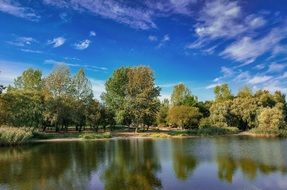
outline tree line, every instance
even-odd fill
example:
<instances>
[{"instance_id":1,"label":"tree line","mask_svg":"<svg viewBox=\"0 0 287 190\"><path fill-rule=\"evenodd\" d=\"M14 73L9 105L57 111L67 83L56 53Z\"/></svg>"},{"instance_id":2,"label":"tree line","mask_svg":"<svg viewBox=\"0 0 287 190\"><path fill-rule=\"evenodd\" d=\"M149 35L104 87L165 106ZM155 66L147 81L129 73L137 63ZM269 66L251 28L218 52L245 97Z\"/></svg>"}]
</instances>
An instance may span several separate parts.
<instances>
[{"instance_id":1,"label":"tree line","mask_svg":"<svg viewBox=\"0 0 287 190\"><path fill-rule=\"evenodd\" d=\"M194 129L208 127L217 127L222 128L235 127L241 130L247 130L255 128L264 129L285 129L287 105L284 94L279 91L272 93L266 90L259 90L254 92L248 87L244 87L234 96L227 84L214 87L215 99L211 101L199 101L183 83L175 85L170 99L160 100L160 89L155 83L154 72L147 66L129 67L122 67L116 70L106 82L105 91L101 96L101 101L96 100L93 95L92 86L83 69L79 69L76 74L72 75L68 66L64 65L57 65L45 78L40 70L29 68L14 80L14 84L7 87L0 85L0 125L6 125L18 127L29 127L46 131L48 127L57 131L67 131L70 126L79 132L88 128L97 131L100 127L105 130L107 126L112 129L116 125L132 126L136 130L148 130L150 126L165 126L184 129Z\"/></svg>"}]
</instances>

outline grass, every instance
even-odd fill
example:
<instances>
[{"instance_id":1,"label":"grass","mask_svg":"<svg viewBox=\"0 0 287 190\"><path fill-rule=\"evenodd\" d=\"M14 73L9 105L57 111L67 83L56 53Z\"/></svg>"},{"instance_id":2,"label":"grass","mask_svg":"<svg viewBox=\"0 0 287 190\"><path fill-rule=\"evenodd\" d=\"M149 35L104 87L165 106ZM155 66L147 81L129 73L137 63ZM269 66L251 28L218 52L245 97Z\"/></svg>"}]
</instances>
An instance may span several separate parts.
<instances>
[{"instance_id":1,"label":"grass","mask_svg":"<svg viewBox=\"0 0 287 190\"><path fill-rule=\"evenodd\" d=\"M287 137L287 130L285 129L266 129L258 128L254 128L248 131L251 135L259 136L274 137L274 136L279 137Z\"/></svg>"},{"instance_id":2,"label":"grass","mask_svg":"<svg viewBox=\"0 0 287 190\"><path fill-rule=\"evenodd\" d=\"M203 128L195 129L180 131L171 131L170 130L169 135L174 136L204 136L219 135L234 134L239 133L239 129L234 127L223 128L215 127L205 127Z\"/></svg>"},{"instance_id":3,"label":"grass","mask_svg":"<svg viewBox=\"0 0 287 190\"><path fill-rule=\"evenodd\" d=\"M204 127L204 128L185 130L178 130L163 132L156 132L150 133L152 132L144 133L140 133L140 136L147 137L156 138L160 138L179 137L198 136L208 136L219 135L236 134L240 132L238 128L232 127L225 128L211 127Z\"/></svg>"},{"instance_id":4,"label":"grass","mask_svg":"<svg viewBox=\"0 0 287 190\"><path fill-rule=\"evenodd\" d=\"M80 138L78 137L82 134L78 133L53 133L37 132L33 132L33 139L51 139L66 138Z\"/></svg>"},{"instance_id":5,"label":"grass","mask_svg":"<svg viewBox=\"0 0 287 190\"><path fill-rule=\"evenodd\" d=\"M111 133L107 132L105 133L85 133L80 135L79 137L82 139L88 140L99 139L103 139L112 138L112 137Z\"/></svg>"},{"instance_id":6,"label":"grass","mask_svg":"<svg viewBox=\"0 0 287 190\"><path fill-rule=\"evenodd\" d=\"M28 142L33 136L32 132L30 130L22 128L18 128L5 126L1 126L0 129L0 146L11 146L20 145Z\"/></svg>"}]
</instances>

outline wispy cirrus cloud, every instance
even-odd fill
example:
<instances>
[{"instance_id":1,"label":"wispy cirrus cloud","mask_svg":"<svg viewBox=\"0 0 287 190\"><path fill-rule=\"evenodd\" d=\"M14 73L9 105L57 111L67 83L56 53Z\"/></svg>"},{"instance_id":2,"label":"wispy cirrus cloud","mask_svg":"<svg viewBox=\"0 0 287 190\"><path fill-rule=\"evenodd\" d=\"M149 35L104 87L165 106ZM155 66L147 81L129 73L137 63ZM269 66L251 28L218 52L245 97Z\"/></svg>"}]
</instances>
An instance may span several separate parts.
<instances>
[{"instance_id":1,"label":"wispy cirrus cloud","mask_svg":"<svg viewBox=\"0 0 287 190\"><path fill-rule=\"evenodd\" d=\"M271 52L272 52L277 45L284 39L287 37L287 28L278 28L271 30L267 35L261 38L255 39L250 38L252 37L244 37L240 40L233 43L226 48L220 55L221 55L226 58L229 58L233 60L247 64L254 62L257 58L266 53Z\"/></svg>"},{"instance_id":2,"label":"wispy cirrus cloud","mask_svg":"<svg viewBox=\"0 0 287 190\"><path fill-rule=\"evenodd\" d=\"M44 3L50 5L62 8L71 9L83 12L83 11L106 18L111 19L117 22L125 24L133 28L140 29L144 30L158 27L153 20L158 17L163 17L172 14L182 14L191 16L191 11L190 6L198 1L196 0L161 0L155 1L151 0L141 1L137 2L137 6L134 6L134 3L131 1L103 0L97 0L93 1L87 0L75 0L71 1L63 0L43 0Z\"/></svg>"},{"instance_id":3,"label":"wispy cirrus cloud","mask_svg":"<svg viewBox=\"0 0 287 190\"><path fill-rule=\"evenodd\" d=\"M16 2L12 0L0 0L0 11L14 16L26 19L32 21L39 21L41 17L32 9L27 7L23 7L19 2Z\"/></svg>"},{"instance_id":4,"label":"wispy cirrus cloud","mask_svg":"<svg viewBox=\"0 0 287 190\"><path fill-rule=\"evenodd\" d=\"M37 50L27 49L23 48L19 50L23 51L21 52L34 53L39 54L43 53L43 51Z\"/></svg>"},{"instance_id":5,"label":"wispy cirrus cloud","mask_svg":"<svg viewBox=\"0 0 287 190\"><path fill-rule=\"evenodd\" d=\"M57 37L51 40L48 40L48 45L51 45L55 48L62 46L65 42L67 40L63 37Z\"/></svg>"},{"instance_id":6,"label":"wispy cirrus cloud","mask_svg":"<svg viewBox=\"0 0 287 190\"><path fill-rule=\"evenodd\" d=\"M64 64L72 67L83 68L84 68L88 70L105 72L109 69L108 68L103 66L98 66L83 64L76 63L72 63L64 61L59 61L51 59L46 59L48 60L44 60L44 64L53 64L51 65Z\"/></svg>"},{"instance_id":7,"label":"wispy cirrus cloud","mask_svg":"<svg viewBox=\"0 0 287 190\"><path fill-rule=\"evenodd\" d=\"M91 40L86 39L82 41L80 41L74 44L74 48L78 50L83 50L88 48L91 43Z\"/></svg>"},{"instance_id":8,"label":"wispy cirrus cloud","mask_svg":"<svg viewBox=\"0 0 287 190\"><path fill-rule=\"evenodd\" d=\"M27 37L23 36L21 37L17 37L15 40L6 42L11 45L18 46L22 47L32 45L33 43L37 43L38 41L32 37Z\"/></svg>"}]
</instances>

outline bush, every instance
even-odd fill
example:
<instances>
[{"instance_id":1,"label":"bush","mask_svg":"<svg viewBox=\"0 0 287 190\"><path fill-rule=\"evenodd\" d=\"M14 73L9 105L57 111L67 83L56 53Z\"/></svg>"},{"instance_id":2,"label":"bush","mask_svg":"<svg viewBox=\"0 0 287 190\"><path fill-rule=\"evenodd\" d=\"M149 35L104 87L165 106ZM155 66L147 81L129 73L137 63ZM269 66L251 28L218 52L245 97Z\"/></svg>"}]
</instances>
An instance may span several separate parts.
<instances>
[{"instance_id":1,"label":"bush","mask_svg":"<svg viewBox=\"0 0 287 190\"><path fill-rule=\"evenodd\" d=\"M27 142L27 141L33 137L32 132L29 130L21 128L9 127L5 126L1 126L0 129L0 146L11 146L23 144Z\"/></svg>"}]
</instances>

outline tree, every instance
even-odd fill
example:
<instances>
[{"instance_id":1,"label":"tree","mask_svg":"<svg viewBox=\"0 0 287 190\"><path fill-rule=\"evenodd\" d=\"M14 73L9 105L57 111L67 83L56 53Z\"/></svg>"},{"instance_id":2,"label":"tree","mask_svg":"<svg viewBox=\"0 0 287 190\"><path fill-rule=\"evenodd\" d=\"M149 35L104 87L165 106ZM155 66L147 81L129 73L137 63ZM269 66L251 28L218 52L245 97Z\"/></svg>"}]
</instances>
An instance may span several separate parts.
<instances>
[{"instance_id":1,"label":"tree","mask_svg":"<svg viewBox=\"0 0 287 190\"><path fill-rule=\"evenodd\" d=\"M232 96L231 91L228 85L229 84L221 84L223 85L219 85L214 88L215 97L216 101L222 101L232 99Z\"/></svg>"},{"instance_id":2,"label":"tree","mask_svg":"<svg viewBox=\"0 0 287 190\"><path fill-rule=\"evenodd\" d=\"M98 131L98 126L100 125L101 113L100 103L98 101L91 99L89 103L88 104L86 114L86 124L97 131Z\"/></svg>"},{"instance_id":3,"label":"tree","mask_svg":"<svg viewBox=\"0 0 287 190\"><path fill-rule=\"evenodd\" d=\"M198 101L196 96L193 96L188 88L182 83L178 84L179 85L174 86L173 91L171 97L171 102L172 106L186 105L190 106L194 106L196 105Z\"/></svg>"},{"instance_id":4,"label":"tree","mask_svg":"<svg viewBox=\"0 0 287 190\"><path fill-rule=\"evenodd\" d=\"M141 66L137 67L120 68L114 72L111 78L109 78L106 84L106 92L101 96L104 102L108 109L115 113L115 118L118 123L135 124L137 130L139 126L151 123L154 119L159 108L159 100L158 100L160 89L157 87L155 85L153 73L148 67Z\"/></svg>"},{"instance_id":5,"label":"tree","mask_svg":"<svg viewBox=\"0 0 287 190\"><path fill-rule=\"evenodd\" d=\"M168 117L168 122L182 128L182 129L187 128L193 128L198 126L200 118L202 116L198 109L199 108L182 105L180 106L174 106L169 110Z\"/></svg>"},{"instance_id":6,"label":"tree","mask_svg":"<svg viewBox=\"0 0 287 190\"><path fill-rule=\"evenodd\" d=\"M71 80L70 72L69 68L65 65L61 64L63 65L57 65L52 72L44 80L45 84L45 88L51 93L53 97L56 97L64 95L71 95L74 91L72 83L72 78Z\"/></svg>"},{"instance_id":7,"label":"tree","mask_svg":"<svg viewBox=\"0 0 287 190\"><path fill-rule=\"evenodd\" d=\"M107 81L105 85L106 91L106 92L102 94L102 99L106 107L111 110L115 113L115 119L118 124L125 124L129 125L131 122L131 120L129 116L129 110L127 109L126 100L127 94L128 76L128 68L126 68L122 67L122 68L117 69L113 74Z\"/></svg>"},{"instance_id":8,"label":"tree","mask_svg":"<svg viewBox=\"0 0 287 190\"><path fill-rule=\"evenodd\" d=\"M169 101L168 99L164 99L160 106L160 108L157 114L157 124L160 125L167 125L167 119L169 108Z\"/></svg>"},{"instance_id":9,"label":"tree","mask_svg":"<svg viewBox=\"0 0 287 190\"><path fill-rule=\"evenodd\" d=\"M275 108L263 108L258 117L258 123L259 123L258 127L262 129L279 129L284 127L285 126L284 117L285 117L282 110L281 110L277 107L273 107Z\"/></svg>"},{"instance_id":10,"label":"tree","mask_svg":"<svg viewBox=\"0 0 287 190\"><path fill-rule=\"evenodd\" d=\"M10 91L2 95L1 100L1 122L12 126L25 127L31 127L35 128L40 127L42 126L43 118L44 104L43 95L40 93L33 92L29 91L20 91L16 90L18 91Z\"/></svg>"},{"instance_id":11,"label":"tree","mask_svg":"<svg viewBox=\"0 0 287 190\"><path fill-rule=\"evenodd\" d=\"M4 85L0 85L0 96L2 93L6 88Z\"/></svg>"},{"instance_id":12,"label":"tree","mask_svg":"<svg viewBox=\"0 0 287 190\"><path fill-rule=\"evenodd\" d=\"M73 76L72 82L74 90L74 95L78 100L82 100L84 101L93 96L92 87L91 83L88 78L87 78L85 73L83 69L80 69L74 77Z\"/></svg>"},{"instance_id":13,"label":"tree","mask_svg":"<svg viewBox=\"0 0 287 190\"><path fill-rule=\"evenodd\" d=\"M231 109L232 101L230 100L226 100L228 101L224 101L214 102L210 108L210 120L213 125L217 127L224 127L235 126L237 125L237 121L234 115L232 114Z\"/></svg>"},{"instance_id":14,"label":"tree","mask_svg":"<svg viewBox=\"0 0 287 190\"><path fill-rule=\"evenodd\" d=\"M42 88L42 72L39 70L35 70L31 68L28 69L22 73L22 75L17 77L14 81L14 85L16 89L29 90L41 90Z\"/></svg>"},{"instance_id":15,"label":"tree","mask_svg":"<svg viewBox=\"0 0 287 190\"><path fill-rule=\"evenodd\" d=\"M237 96L238 97L242 97L243 98L248 97L252 97L253 95L252 89L250 87L246 86L245 86L239 90Z\"/></svg>"}]
</instances>

